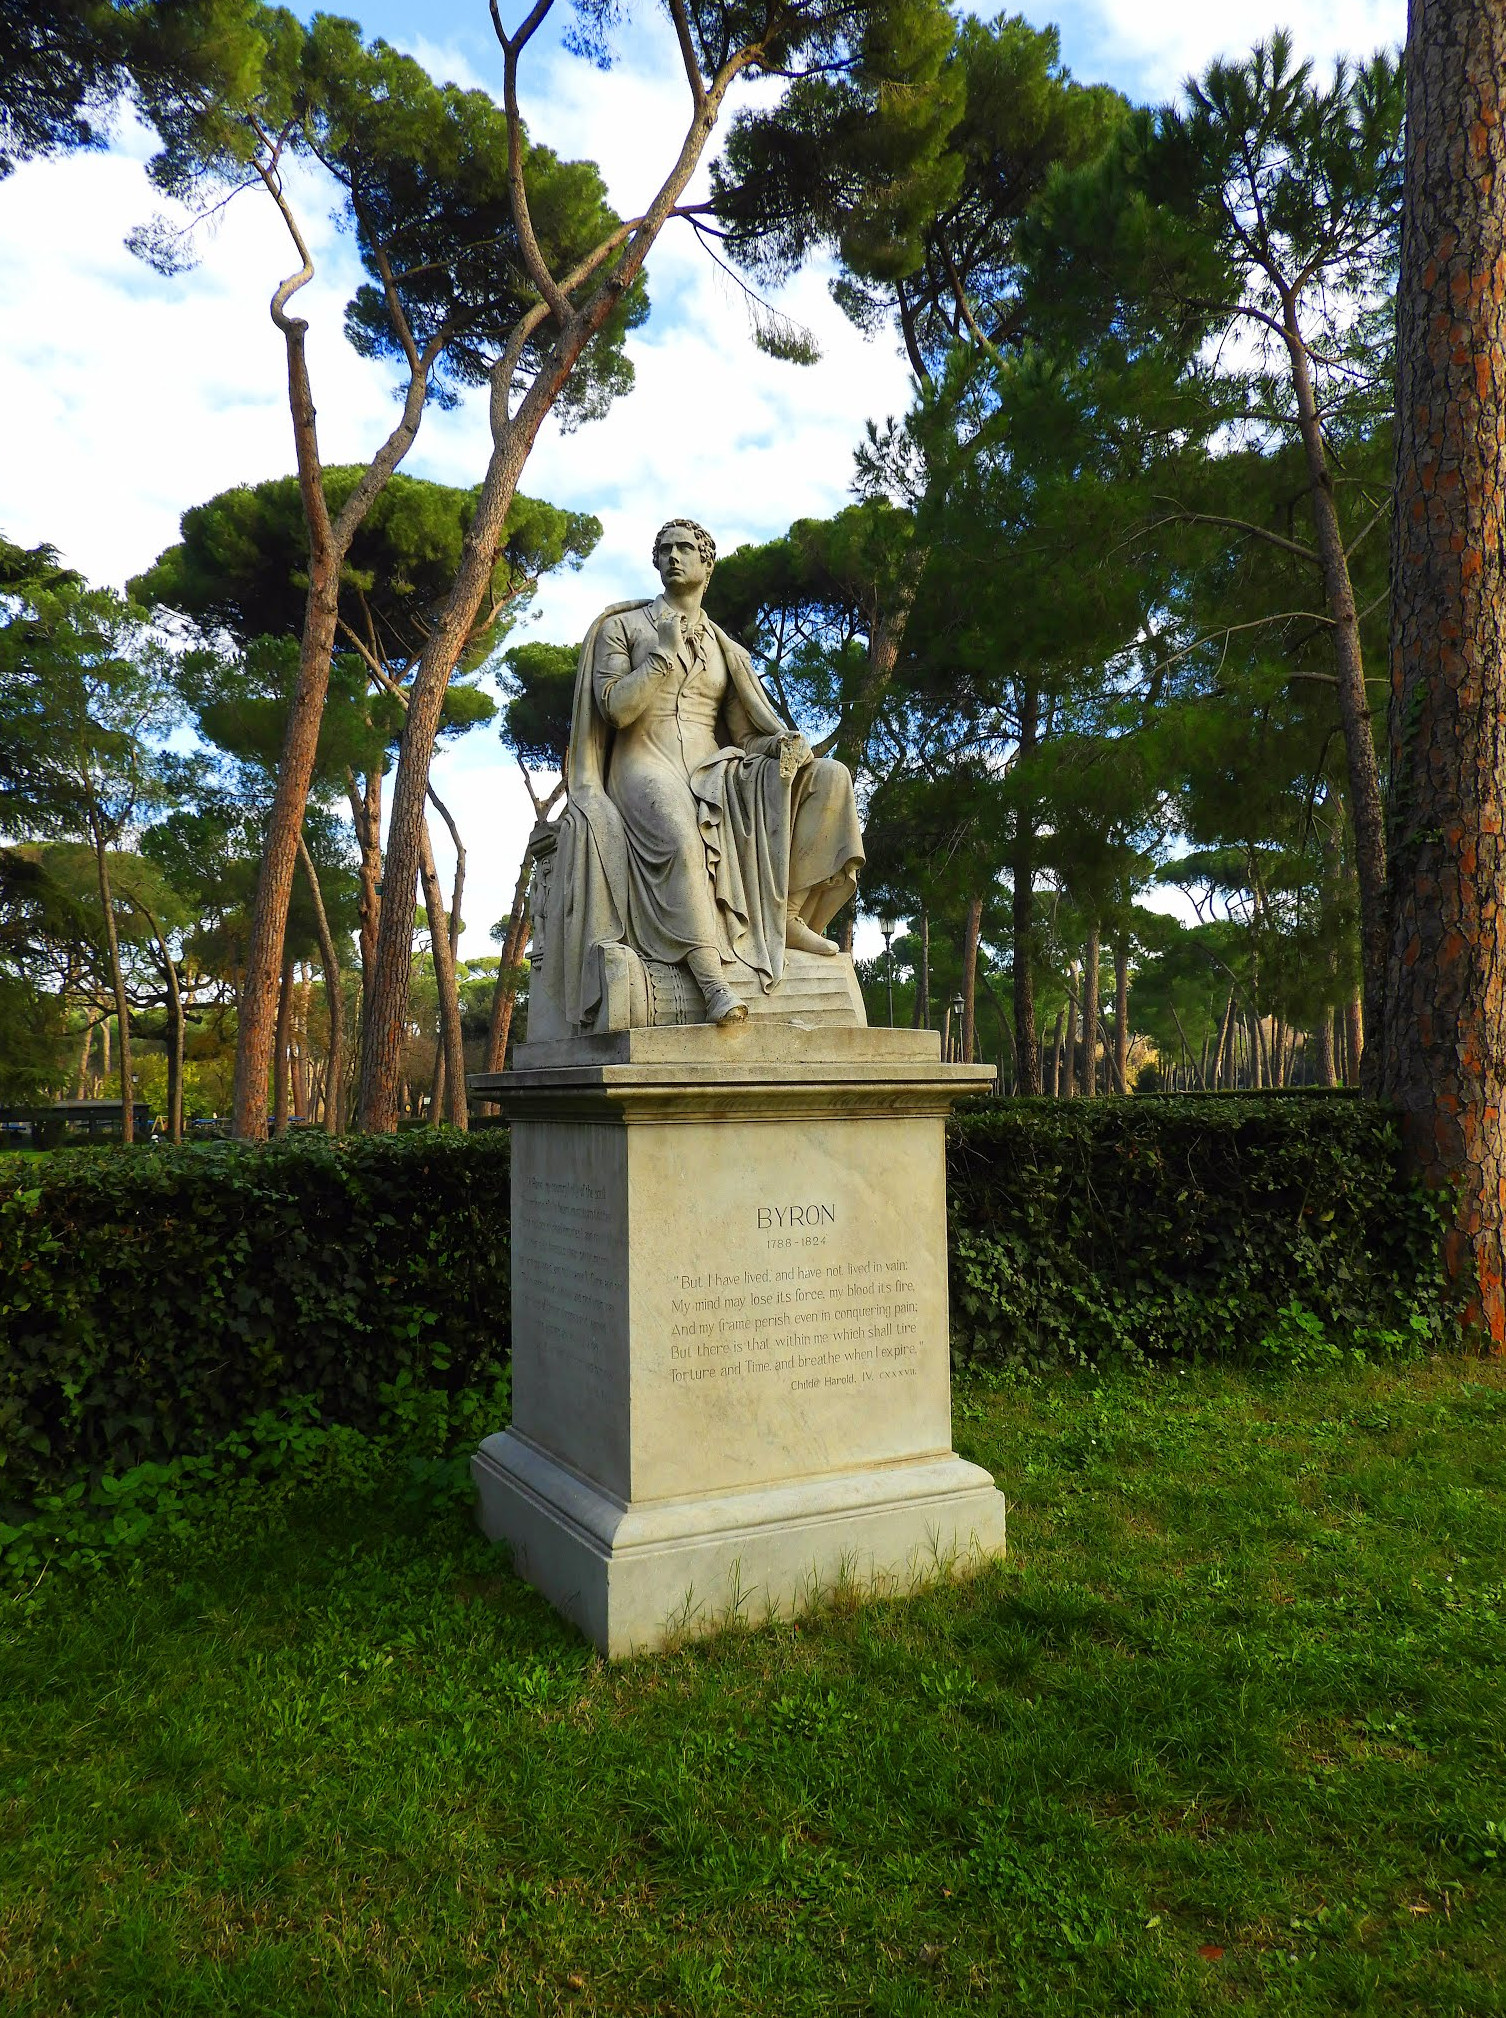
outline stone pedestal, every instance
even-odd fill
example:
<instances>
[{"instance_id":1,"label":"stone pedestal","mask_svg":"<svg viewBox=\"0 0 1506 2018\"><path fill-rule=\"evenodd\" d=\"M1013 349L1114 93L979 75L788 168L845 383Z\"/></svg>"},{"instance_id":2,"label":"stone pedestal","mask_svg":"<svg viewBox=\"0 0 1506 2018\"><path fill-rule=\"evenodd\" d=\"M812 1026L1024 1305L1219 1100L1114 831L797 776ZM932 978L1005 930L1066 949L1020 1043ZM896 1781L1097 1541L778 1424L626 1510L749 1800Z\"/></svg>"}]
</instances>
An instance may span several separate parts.
<instances>
[{"instance_id":1,"label":"stone pedestal","mask_svg":"<svg viewBox=\"0 0 1506 2018\"><path fill-rule=\"evenodd\" d=\"M989 1069L940 1065L936 1033L750 1023L653 1028L519 1047L515 1070L472 1081L477 1093L500 1102L512 1122L513 1427L486 1440L473 1463L485 1533L511 1543L516 1568L610 1657L651 1649L679 1633L800 1608L838 1584L903 1591L963 1559L1002 1551L1005 1505L987 1473L951 1452L943 1124L951 1101L992 1081Z\"/></svg>"}]
</instances>

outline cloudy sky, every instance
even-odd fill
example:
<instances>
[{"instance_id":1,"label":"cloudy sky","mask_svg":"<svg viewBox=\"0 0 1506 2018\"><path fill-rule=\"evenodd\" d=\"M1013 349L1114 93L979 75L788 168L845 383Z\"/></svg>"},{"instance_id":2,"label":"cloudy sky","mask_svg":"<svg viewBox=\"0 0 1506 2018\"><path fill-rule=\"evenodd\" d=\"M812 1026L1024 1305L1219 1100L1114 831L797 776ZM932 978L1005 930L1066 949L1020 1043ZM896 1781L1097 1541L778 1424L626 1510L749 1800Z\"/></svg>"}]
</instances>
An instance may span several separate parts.
<instances>
[{"instance_id":1,"label":"cloudy sky","mask_svg":"<svg viewBox=\"0 0 1506 2018\"><path fill-rule=\"evenodd\" d=\"M195 273L163 281L125 253L123 237L155 207L142 171L150 136L125 131L111 151L25 167L0 184L0 366L7 389L8 436L0 462L0 532L27 545L49 540L95 581L122 583L175 539L181 511L224 488L292 470L282 345L266 313L271 289L292 264L280 224L260 191L247 192L227 212ZM681 228L665 236L649 264L653 316L631 341L637 387L602 421L568 436L545 430L524 479L525 490L600 516L605 537L588 567L541 592L529 634L562 641L578 638L595 609L651 585L645 547L668 511L685 511L711 526L723 548L780 533L796 516L828 514L847 501L853 450L867 420L904 411L908 374L891 342L861 340L830 303L821 273L802 274L779 305L818 334L824 361L812 370L776 363L751 347L743 301ZM1302 52L1324 62L1403 38L1404 0L1327 0L1273 10L1268 0L1083 0L1053 8L1032 0L1021 10L1037 24L1058 23L1066 65L1083 81L1108 81L1138 99L1162 100L1215 55L1240 53L1279 24L1290 27ZM650 0L639 0L609 74L541 45L524 60L523 109L533 134L567 156L595 158L621 215L637 213L679 141L685 105L674 49ZM357 359L340 337L340 310L360 275L328 216L329 196L310 181L300 192L319 277L301 294L325 461L365 460L392 424L391 372ZM489 925L505 913L530 815L495 736L482 730L438 763L435 782L460 820L469 856L465 952L485 953ZM340 0L337 10L417 56L439 77L500 90L500 67L485 0ZM429 413L406 469L459 485L480 480L490 441L475 400L449 414Z\"/></svg>"}]
</instances>

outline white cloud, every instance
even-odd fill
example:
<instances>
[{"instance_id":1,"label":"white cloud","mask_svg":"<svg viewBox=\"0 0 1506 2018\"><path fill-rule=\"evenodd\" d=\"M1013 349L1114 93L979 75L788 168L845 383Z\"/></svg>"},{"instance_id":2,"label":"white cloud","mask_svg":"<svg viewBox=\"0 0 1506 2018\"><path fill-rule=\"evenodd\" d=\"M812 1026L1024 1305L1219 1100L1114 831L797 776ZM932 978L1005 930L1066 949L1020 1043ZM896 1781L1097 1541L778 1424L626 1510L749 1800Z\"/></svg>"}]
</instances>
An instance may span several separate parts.
<instances>
[{"instance_id":1,"label":"white cloud","mask_svg":"<svg viewBox=\"0 0 1506 2018\"><path fill-rule=\"evenodd\" d=\"M1291 32L1298 54L1326 67L1338 55L1367 58L1376 48L1399 45L1406 36L1406 0L1302 0L1302 4L1277 6L1270 0L1224 0L1215 8L1200 0L1161 0L1154 6L1142 0L1072 0L1053 8L1030 0L1023 11L1037 24L1061 23L1065 56L1074 74L1087 81L1108 81L1136 97L1158 102L1177 94L1187 76L1200 73L1218 56L1239 57L1283 26Z\"/></svg>"}]
</instances>

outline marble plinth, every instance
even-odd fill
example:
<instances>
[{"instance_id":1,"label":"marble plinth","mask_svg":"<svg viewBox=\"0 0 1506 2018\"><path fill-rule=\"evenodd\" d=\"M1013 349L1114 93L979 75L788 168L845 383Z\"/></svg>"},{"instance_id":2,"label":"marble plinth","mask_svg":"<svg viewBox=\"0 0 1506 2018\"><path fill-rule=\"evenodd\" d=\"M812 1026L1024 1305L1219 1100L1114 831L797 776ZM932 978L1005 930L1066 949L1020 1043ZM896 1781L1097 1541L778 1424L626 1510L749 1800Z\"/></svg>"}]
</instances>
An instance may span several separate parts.
<instances>
[{"instance_id":1,"label":"marble plinth","mask_svg":"<svg viewBox=\"0 0 1506 2018\"><path fill-rule=\"evenodd\" d=\"M474 1080L476 1093L500 1103L512 1123L513 1427L487 1439L474 1462L483 1530L511 1545L515 1566L610 1657L648 1650L683 1632L795 1610L836 1586L902 1591L957 1563L1003 1550L1005 1505L988 1474L951 1451L943 1127L952 1100L992 1083L989 1069L940 1065L936 1034L750 1023L651 1028L518 1048L515 1070Z\"/></svg>"}]
</instances>

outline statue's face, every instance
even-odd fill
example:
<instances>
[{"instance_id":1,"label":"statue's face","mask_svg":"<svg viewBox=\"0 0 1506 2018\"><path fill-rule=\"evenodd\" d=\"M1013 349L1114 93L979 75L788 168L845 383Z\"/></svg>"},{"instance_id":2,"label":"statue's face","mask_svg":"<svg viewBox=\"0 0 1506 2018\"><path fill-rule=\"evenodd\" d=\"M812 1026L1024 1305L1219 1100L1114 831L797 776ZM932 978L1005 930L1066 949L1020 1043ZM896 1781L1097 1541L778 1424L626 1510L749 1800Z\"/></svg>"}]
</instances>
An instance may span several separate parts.
<instances>
[{"instance_id":1,"label":"statue's face","mask_svg":"<svg viewBox=\"0 0 1506 2018\"><path fill-rule=\"evenodd\" d=\"M656 563L665 589L703 589L709 578L710 569L702 556L695 536L688 527L673 525L666 529L658 545Z\"/></svg>"}]
</instances>

